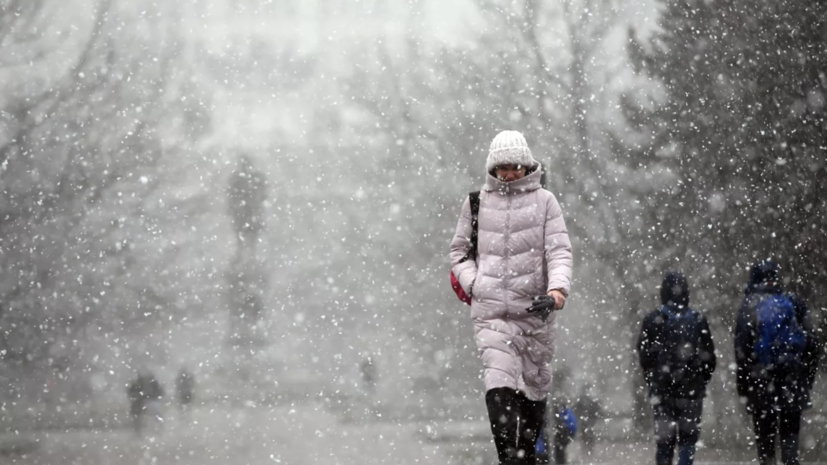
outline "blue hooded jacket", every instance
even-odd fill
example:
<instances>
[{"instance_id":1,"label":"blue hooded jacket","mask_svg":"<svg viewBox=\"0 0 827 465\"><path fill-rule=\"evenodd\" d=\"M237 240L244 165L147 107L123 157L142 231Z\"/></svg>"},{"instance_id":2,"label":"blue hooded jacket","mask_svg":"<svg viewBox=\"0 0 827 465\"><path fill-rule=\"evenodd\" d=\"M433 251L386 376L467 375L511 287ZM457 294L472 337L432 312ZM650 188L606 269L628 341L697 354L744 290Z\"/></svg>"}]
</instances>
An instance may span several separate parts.
<instances>
[{"instance_id":1,"label":"blue hooded jacket","mask_svg":"<svg viewBox=\"0 0 827 465\"><path fill-rule=\"evenodd\" d=\"M798 322L807 334L807 342L802 363L768 370L759 363L755 351L757 332L756 309L761 300L770 296L784 294L780 278L780 266L772 260L763 260L754 264L750 271L749 281L745 289L745 298L739 310L735 329L734 340L736 360L736 383L739 396L754 399L758 396L765 396L772 392L785 392L787 396L771 396L777 400L778 407L793 408L802 408L808 402L818 363L818 342L809 320L807 308L804 302L794 295L786 294L793 304Z\"/></svg>"}]
</instances>

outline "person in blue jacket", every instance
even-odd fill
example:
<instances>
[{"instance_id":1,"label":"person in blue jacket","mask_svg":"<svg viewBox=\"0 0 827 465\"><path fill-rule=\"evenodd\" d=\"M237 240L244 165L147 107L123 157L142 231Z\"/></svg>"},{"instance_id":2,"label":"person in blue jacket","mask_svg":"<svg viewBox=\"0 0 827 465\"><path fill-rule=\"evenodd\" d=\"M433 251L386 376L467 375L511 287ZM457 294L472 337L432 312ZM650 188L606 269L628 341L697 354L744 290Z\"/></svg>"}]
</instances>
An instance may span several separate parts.
<instances>
[{"instance_id":1,"label":"person in blue jacket","mask_svg":"<svg viewBox=\"0 0 827 465\"><path fill-rule=\"evenodd\" d=\"M799 465L798 450L802 411L810 406L810 394L815 377L820 353L818 341L811 324L805 303L795 295L785 293L781 284L779 265L771 260L762 260L753 265L745 292L745 297L738 314L734 338L737 372L737 391L748 413L752 415L759 461L762 464L775 464L775 442L778 435L783 463L787 465Z\"/></svg>"}]
</instances>

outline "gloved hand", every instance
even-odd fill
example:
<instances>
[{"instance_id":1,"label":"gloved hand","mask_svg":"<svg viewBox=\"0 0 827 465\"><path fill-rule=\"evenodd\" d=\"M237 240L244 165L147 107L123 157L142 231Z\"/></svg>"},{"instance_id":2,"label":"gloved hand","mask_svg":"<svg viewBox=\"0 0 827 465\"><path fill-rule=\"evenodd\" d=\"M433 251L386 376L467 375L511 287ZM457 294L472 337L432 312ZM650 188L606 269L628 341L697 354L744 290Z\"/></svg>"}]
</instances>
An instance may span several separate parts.
<instances>
[{"instance_id":1,"label":"gloved hand","mask_svg":"<svg viewBox=\"0 0 827 465\"><path fill-rule=\"evenodd\" d=\"M555 308L556 302L553 297L546 295L532 297L532 305L526 309L527 312L541 318L544 323L548 317Z\"/></svg>"}]
</instances>

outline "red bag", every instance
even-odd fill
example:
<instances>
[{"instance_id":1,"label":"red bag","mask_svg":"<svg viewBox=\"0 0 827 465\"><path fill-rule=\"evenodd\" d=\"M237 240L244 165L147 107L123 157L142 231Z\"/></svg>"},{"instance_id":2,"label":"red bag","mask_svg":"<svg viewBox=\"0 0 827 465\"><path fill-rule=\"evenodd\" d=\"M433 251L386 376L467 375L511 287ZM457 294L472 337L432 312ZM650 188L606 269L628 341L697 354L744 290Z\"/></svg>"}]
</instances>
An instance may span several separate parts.
<instances>
[{"instance_id":1,"label":"red bag","mask_svg":"<svg viewBox=\"0 0 827 465\"><path fill-rule=\"evenodd\" d=\"M461 286L458 280L454 274L452 270L450 273L451 286L454 291L459 299L464 302L468 305L471 305L471 296L467 295Z\"/></svg>"},{"instance_id":2,"label":"red bag","mask_svg":"<svg viewBox=\"0 0 827 465\"><path fill-rule=\"evenodd\" d=\"M469 259L476 259L477 240L478 232L478 221L480 202L480 192L476 191L469 194L471 212L472 216L472 232L470 240L470 247L468 253L459 260L458 264L462 263ZM451 285L458 298L468 305L471 305L472 297L465 292L452 270L450 274Z\"/></svg>"}]
</instances>

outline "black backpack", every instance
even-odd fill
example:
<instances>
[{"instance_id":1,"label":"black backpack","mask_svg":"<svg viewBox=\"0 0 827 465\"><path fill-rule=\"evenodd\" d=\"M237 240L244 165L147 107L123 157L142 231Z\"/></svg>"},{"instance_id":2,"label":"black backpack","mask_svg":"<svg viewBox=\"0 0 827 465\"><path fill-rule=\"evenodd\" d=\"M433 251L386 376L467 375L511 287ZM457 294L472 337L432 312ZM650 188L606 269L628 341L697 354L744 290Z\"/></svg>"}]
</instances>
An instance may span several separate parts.
<instances>
[{"instance_id":1,"label":"black backpack","mask_svg":"<svg viewBox=\"0 0 827 465\"><path fill-rule=\"evenodd\" d=\"M700 341L702 336L699 313L690 308L680 312L665 305L659 309L663 319L661 335L661 349L658 354L655 378L662 393L672 397L685 398L693 398L702 396L704 392L696 392L705 388L706 381L703 375L703 368L700 353Z\"/></svg>"}]
</instances>

